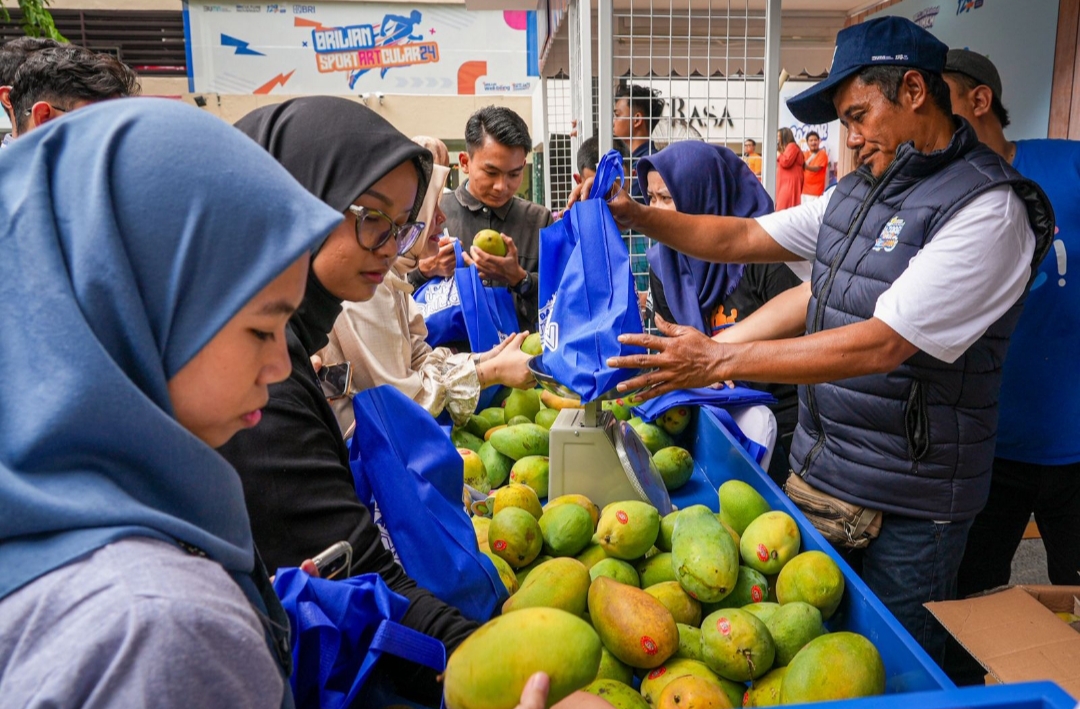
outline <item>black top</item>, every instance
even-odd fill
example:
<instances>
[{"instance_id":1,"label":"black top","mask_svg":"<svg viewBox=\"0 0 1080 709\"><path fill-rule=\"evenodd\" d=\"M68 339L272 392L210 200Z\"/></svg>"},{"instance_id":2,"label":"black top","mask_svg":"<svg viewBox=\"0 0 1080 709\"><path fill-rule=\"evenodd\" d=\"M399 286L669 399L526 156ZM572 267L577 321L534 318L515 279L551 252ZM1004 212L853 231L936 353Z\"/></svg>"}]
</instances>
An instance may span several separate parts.
<instances>
[{"instance_id":1,"label":"black top","mask_svg":"<svg viewBox=\"0 0 1080 709\"><path fill-rule=\"evenodd\" d=\"M446 217L445 227L450 235L459 239L465 252L471 247L475 234L484 229L492 229L508 235L514 240L518 253L519 264L527 272L528 288L524 296L512 290L521 331L536 332L538 327L538 294L539 232L553 222L550 210L543 206L515 196L500 208L490 208L469 193L464 182L452 193L443 195L439 204ZM409 279L416 287L428 280L416 269L409 274Z\"/></svg>"},{"instance_id":2,"label":"black top","mask_svg":"<svg viewBox=\"0 0 1080 709\"><path fill-rule=\"evenodd\" d=\"M728 323L741 321L761 307L764 303L790 288L801 285L802 281L784 264L747 264L738 285L731 294L724 299L721 308L712 313L701 313L705 323L714 327ZM792 434L798 422L798 404L797 391L795 385L746 382L747 386L770 393L777 399L777 403L769 406L776 418L779 440ZM654 272L650 272L650 284L653 309L669 322L676 322L667 304L662 284Z\"/></svg>"},{"instance_id":3,"label":"black top","mask_svg":"<svg viewBox=\"0 0 1080 709\"><path fill-rule=\"evenodd\" d=\"M219 452L235 466L242 480L255 542L271 574L279 567L296 566L343 539L354 547L352 574L378 573L390 588L412 602L401 623L442 641L450 654L478 625L415 584L383 546L369 510L357 498L345 445L337 421L323 394L309 357L322 347L342 306L311 274L302 308L292 317L286 331L292 371L288 379L270 387L270 400L257 427L236 434ZM432 670L389 658L380 664L392 677L402 693L436 703L441 691Z\"/></svg>"}]
</instances>

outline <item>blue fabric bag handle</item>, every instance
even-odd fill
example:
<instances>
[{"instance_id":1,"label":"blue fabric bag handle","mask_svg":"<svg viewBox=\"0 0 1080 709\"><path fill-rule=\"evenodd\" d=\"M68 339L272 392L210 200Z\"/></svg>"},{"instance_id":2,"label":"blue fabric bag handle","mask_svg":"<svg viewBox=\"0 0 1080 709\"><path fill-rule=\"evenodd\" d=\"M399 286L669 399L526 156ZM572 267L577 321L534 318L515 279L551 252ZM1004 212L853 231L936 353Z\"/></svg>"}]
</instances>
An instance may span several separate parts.
<instances>
[{"instance_id":1,"label":"blue fabric bag handle","mask_svg":"<svg viewBox=\"0 0 1080 709\"><path fill-rule=\"evenodd\" d=\"M412 296L423 314L428 331L425 341L433 348L449 343L469 340L457 276L466 268L463 260L459 241L455 241L456 265L455 275L448 278L439 277L431 279L419 287Z\"/></svg>"},{"instance_id":2,"label":"blue fabric bag handle","mask_svg":"<svg viewBox=\"0 0 1080 709\"><path fill-rule=\"evenodd\" d=\"M487 352L519 329L513 297L507 288L496 286L485 286L475 265L466 267L463 259L460 242L455 240L457 263L455 275L465 325L472 352Z\"/></svg>"},{"instance_id":3,"label":"blue fabric bag handle","mask_svg":"<svg viewBox=\"0 0 1080 709\"><path fill-rule=\"evenodd\" d=\"M278 571L273 585L289 618L295 671L290 679L297 707L301 709L336 709L351 706L363 689L378 659L384 654L391 654L442 672L447 660L442 642L399 624L409 606L408 599L391 591L377 574L367 574L338 581L314 578L296 568L285 568Z\"/></svg>"},{"instance_id":4,"label":"blue fabric bag handle","mask_svg":"<svg viewBox=\"0 0 1080 709\"><path fill-rule=\"evenodd\" d=\"M635 375L635 371L609 368L606 361L613 356L644 353L643 348L624 345L618 341L619 334L643 332L627 248L604 198L618 180L624 177L621 155L612 150L601 159L589 199L577 203L558 221L541 232L540 259L540 278L541 328L544 345L543 364L551 376L589 402Z\"/></svg>"},{"instance_id":5,"label":"blue fabric bag handle","mask_svg":"<svg viewBox=\"0 0 1080 709\"><path fill-rule=\"evenodd\" d=\"M350 463L359 500L370 508L376 503L404 570L420 585L473 620L486 622L508 595L493 563L479 550L473 526L463 507L463 462L452 442L426 410L391 386L382 386L358 393L352 401L357 424L350 448Z\"/></svg>"}]
</instances>

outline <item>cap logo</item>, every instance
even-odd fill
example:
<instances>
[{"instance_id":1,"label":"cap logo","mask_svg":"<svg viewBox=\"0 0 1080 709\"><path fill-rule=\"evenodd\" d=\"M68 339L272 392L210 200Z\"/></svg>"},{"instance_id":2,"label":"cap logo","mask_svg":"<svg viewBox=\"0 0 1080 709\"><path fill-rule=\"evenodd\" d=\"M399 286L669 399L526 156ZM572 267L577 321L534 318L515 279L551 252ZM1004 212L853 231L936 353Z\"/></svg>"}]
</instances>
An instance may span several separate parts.
<instances>
[{"instance_id":1,"label":"cap logo","mask_svg":"<svg viewBox=\"0 0 1080 709\"><path fill-rule=\"evenodd\" d=\"M873 247L873 251L878 252L883 250L887 253L893 251L897 244L899 235L905 225L905 220L895 215L885 226L877 238Z\"/></svg>"},{"instance_id":2,"label":"cap logo","mask_svg":"<svg viewBox=\"0 0 1080 709\"><path fill-rule=\"evenodd\" d=\"M876 62L879 61L908 61L910 57L906 54L896 54L894 55L873 55L870 60Z\"/></svg>"}]
</instances>

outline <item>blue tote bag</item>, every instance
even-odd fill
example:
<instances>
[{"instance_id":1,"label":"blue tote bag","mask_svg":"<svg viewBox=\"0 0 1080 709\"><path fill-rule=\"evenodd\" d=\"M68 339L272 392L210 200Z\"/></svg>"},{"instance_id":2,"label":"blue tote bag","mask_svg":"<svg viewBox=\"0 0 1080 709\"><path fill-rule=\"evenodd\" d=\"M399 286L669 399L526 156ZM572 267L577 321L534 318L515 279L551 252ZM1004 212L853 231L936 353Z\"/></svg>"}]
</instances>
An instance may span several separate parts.
<instances>
[{"instance_id":1,"label":"blue tote bag","mask_svg":"<svg viewBox=\"0 0 1080 709\"><path fill-rule=\"evenodd\" d=\"M290 682L298 709L337 709L351 706L362 692L378 691L377 687L365 686L378 659L385 654L391 654L431 668L439 672L445 669L445 648L440 641L401 625L400 621L409 607L408 599L391 591L376 573L335 581L314 578L296 568L279 569L274 582L274 588L289 619L294 669Z\"/></svg>"},{"instance_id":2,"label":"blue tote bag","mask_svg":"<svg viewBox=\"0 0 1080 709\"><path fill-rule=\"evenodd\" d=\"M611 369L606 363L609 357L643 353L645 349L621 344L617 339L620 334L643 332L627 247L604 199L616 182L624 178L622 159L618 151L611 151L601 159L589 198L573 205L559 221L541 231L539 279L540 325L544 348L542 363L549 374L588 403L636 374L633 370Z\"/></svg>"},{"instance_id":3,"label":"blue tote bag","mask_svg":"<svg viewBox=\"0 0 1080 709\"><path fill-rule=\"evenodd\" d=\"M382 386L358 393L352 401L357 424L350 448L350 461L358 498L371 509L376 505L404 570L421 586L474 621L486 622L508 595L493 563L479 550L473 526L463 507L463 462L452 442L426 410L391 386Z\"/></svg>"},{"instance_id":4,"label":"blue tote bag","mask_svg":"<svg viewBox=\"0 0 1080 709\"><path fill-rule=\"evenodd\" d=\"M427 343L434 348L447 343L468 341L472 351L478 353L487 351L518 330L518 322L512 294L504 287L488 287L484 285L475 266L466 266L462 254L460 241L455 241L456 266L454 275L449 278L435 278L421 286L414 294L428 329Z\"/></svg>"}]
</instances>

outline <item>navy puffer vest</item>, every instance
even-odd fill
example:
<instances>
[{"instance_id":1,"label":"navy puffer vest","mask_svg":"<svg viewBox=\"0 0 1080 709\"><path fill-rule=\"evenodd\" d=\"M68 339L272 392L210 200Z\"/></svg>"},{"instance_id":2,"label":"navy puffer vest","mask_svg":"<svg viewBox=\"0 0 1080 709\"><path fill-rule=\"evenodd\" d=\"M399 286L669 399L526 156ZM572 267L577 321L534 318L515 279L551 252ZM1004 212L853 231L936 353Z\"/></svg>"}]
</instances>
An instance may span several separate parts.
<instances>
[{"instance_id":1,"label":"navy puffer vest","mask_svg":"<svg viewBox=\"0 0 1080 709\"><path fill-rule=\"evenodd\" d=\"M973 517L986 505L997 425L997 407L1003 361L1024 301L1023 295L995 324L954 363L948 364L920 351L892 372L800 387L799 424L792 443L790 461L793 469L816 487L847 501L918 518L937 520L961 520ZM974 198L995 187L1008 184L1024 201L1037 240L1031 274L1050 248L1054 226L1052 208L1039 186L1023 177L977 139L972 128L964 121L946 149L930 154L919 153L910 142L901 146L888 170L876 181L864 168L838 182L819 231L806 332L835 328L872 318L877 300L946 222Z\"/></svg>"}]
</instances>

